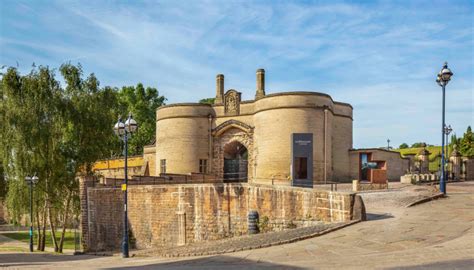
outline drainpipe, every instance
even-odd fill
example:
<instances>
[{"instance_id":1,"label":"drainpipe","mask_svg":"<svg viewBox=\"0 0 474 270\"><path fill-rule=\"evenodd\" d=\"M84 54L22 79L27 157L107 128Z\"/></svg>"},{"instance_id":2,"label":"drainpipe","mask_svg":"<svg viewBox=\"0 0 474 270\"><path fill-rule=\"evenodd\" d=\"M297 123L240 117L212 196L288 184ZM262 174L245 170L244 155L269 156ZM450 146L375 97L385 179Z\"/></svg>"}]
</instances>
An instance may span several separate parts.
<instances>
[{"instance_id":1,"label":"drainpipe","mask_svg":"<svg viewBox=\"0 0 474 270\"><path fill-rule=\"evenodd\" d=\"M212 154L213 156L212 149L212 116L210 113L208 117L209 125L209 151L208 155L209 159L207 166L208 173L211 173L212 171Z\"/></svg>"},{"instance_id":2,"label":"drainpipe","mask_svg":"<svg viewBox=\"0 0 474 270\"><path fill-rule=\"evenodd\" d=\"M324 110L324 182L326 185L327 181L327 114L328 110L326 107Z\"/></svg>"}]
</instances>

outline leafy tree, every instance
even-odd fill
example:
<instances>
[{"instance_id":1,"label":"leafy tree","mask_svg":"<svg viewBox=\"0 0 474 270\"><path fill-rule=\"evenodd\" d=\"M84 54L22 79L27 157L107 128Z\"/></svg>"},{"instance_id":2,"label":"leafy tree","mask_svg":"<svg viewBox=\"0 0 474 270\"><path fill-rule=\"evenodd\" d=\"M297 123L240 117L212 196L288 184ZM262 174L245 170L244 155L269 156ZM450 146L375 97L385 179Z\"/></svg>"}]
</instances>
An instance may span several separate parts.
<instances>
[{"instance_id":1,"label":"leafy tree","mask_svg":"<svg viewBox=\"0 0 474 270\"><path fill-rule=\"evenodd\" d=\"M61 196L61 189L55 187L56 181L62 177L63 159L60 154L60 137L62 126L60 115L61 90L58 82L54 78L54 72L46 67L40 67L34 69L28 74L22 77L15 68L9 68L2 78L2 91L1 120L4 125L0 131L0 151L5 167L5 172L9 179L8 183L7 206L14 221L18 221L22 214L26 213L29 200L27 196L28 192L24 179L26 175L36 174L41 180L35 189L35 198L40 199L37 204L43 204L43 208L47 213L50 228L54 228L54 221L52 207L57 201L56 195ZM42 226L43 232L46 227L46 218L43 218Z\"/></svg>"},{"instance_id":2,"label":"leafy tree","mask_svg":"<svg viewBox=\"0 0 474 270\"><path fill-rule=\"evenodd\" d=\"M139 127L138 130L129 141L129 154L134 155L143 154L143 147L153 142L155 137L156 127L156 112L157 108L165 104L166 99L164 96L160 96L158 91L156 88L148 87L145 88L142 83L138 83L136 87L132 86L125 86L118 92L119 106L117 113L122 116L122 120L125 121L130 111L133 115L134 119L138 122Z\"/></svg>"},{"instance_id":3,"label":"leafy tree","mask_svg":"<svg viewBox=\"0 0 474 270\"><path fill-rule=\"evenodd\" d=\"M471 126L468 126L467 130L466 131L460 141L459 150L463 156L474 157L474 134L472 131Z\"/></svg>"},{"instance_id":4,"label":"leafy tree","mask_svg":"<svg viewBox=\"0 0 474 270\"><path fill-rule=\"evenodd\" d=\"M201 99L199 102L199 103L204 104L212 104L210 105L214 104L215 100L215 98L204 98L206 99Z\"/></svg>"},{"instance_id":5,"label":"leafy tree","mask_svg":"<svg viewBox=\"0 0 474 270\"><path fill-rule=\"evenodd\" d=\"M404 149L409 148L408 144L404 143L402 143L399 147L399 149Z\"/></svg>"},{"instance_id":6,"label":"leafy tree","mask_svg":"<svg viewBox=\"0 0 474 270\"><path fill-rule=\"evenodd\" d=\"M3 125L0 129L0 199L5 189L3 180L8 177L5 200L13 222L19 222L29 209L28 187L24 180L25 176L36 173L40 180L34 188L35 223L38 233L38 250L45 250L45 231L48 226L52 232L52 241L56 252L62 252L65 232L75 214L79 212L78 184L74 178L81 173L91 174L93 162L121 152L120 140L113 134L112 128L119 114L126 116L131 111L140 126L138 133L130 140L131 154L139 154L155 136L155 110L164 103L165 99L155 88L144 88L141 83L134 87L123 87L119 92L116 88L106 87L101 88L98 80L93 73L85 78L80 65L63 64L59 70L65 82L64 89L55 77L55 72L47 67L34 67L29 74L21 75L15 68L1 69L0 100L0 121ZM57 232L61 228L58 242Z\"/></svg>"},{"instance_id":7,"label":"leafy tree","mask_svg":"<svg viewBox=\"0 0 474 270\"><path fill-rule=\"evenodd\" d=\"M424 147L425 143L423 142L415 142L417 143L413 143L411 146L411 148L415 148Z\"/></svg>"}]
</instances>

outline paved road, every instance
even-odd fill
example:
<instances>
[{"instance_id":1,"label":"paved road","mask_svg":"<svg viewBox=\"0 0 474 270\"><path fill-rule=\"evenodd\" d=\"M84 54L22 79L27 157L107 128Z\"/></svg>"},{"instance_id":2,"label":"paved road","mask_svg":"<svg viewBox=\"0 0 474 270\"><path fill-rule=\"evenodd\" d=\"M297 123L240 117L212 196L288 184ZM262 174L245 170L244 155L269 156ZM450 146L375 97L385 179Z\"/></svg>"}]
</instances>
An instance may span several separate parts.
<instances>
[{"instance_id":1,"label":"paved road","mask_svg":"<svg viewBox=\"0 0 474 270\"><path fill-rule=\"evenodd\" d=\"M124 259L115 256L111 257L79 256L14 253L0 253L0 266L25 268L46 269L56 268L93 269L228 269L378 269L474 269L474 182L451 184L448 189L449 197L410 208L390 207L382 202L369 204L368 211L372 220L360 223L323 236L290 244L217 256L199 257L176 259L150 258L137 258ZM367 200L377 202L371 194L367 194Z\"/></svg>"}]
</instances>

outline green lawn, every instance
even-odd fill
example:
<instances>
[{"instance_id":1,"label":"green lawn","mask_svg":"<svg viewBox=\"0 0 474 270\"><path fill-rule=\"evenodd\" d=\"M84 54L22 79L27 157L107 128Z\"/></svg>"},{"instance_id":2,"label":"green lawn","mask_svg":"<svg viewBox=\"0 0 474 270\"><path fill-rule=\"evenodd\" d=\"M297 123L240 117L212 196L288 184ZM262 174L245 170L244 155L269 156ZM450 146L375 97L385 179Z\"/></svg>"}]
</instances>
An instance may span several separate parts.
<instances>
[{"instance_id":1,"label":"green lawn","mask_svg":"<svg viewBox=\"0 0 474 270\"><path fill-rule=\"evenodd\" d=\"M439 146L430 146L426 147L426 148L430 153L429 161L430 159L429 170L432 172L436 172L439 168L440 159L438 156L441 152L441 147ZM404 156L408 154L418 154L423 148L424 147L419 147L417 148L396 149L393 150L399 152ZM449 149L449 153L451 153L452 149L450 147Z\"/></svg>"},{"instance_id":2,"label":"green lawn","mask_svg":"<svg viewBox=\"0 0 474 270\"><path fill-rule=\"evenodd\" d=\"M7 237L27 243L29 243L29 233L27 230L26 232L4 233L3 235ZM74 231L67 231L65 234L65 240L63 248L66 249L74 249ZM53 248L51 233L50 231L46 231L46 247L50 247ZM34 238L34 245L36 249L37 241L37 235L35 231ZM58 245L59 243L60 237L60 233L57 233L56 236L58 240ZM80 235L78 231L78 233L78 238Z\"/></svg>"},{"instance_id":3,"label":"green lawn","mask_svg":"<svg viewBox=\"0 0 474 270\"><path fill-rule=\"evenodd\" d=\"M412 154L417 154L424 148L422 147L417 147L419 148L414 148L398 149L394 149L394 151L398 151L399 152L403 155ZM431 153L430 155L430 159L434 159L441 151L441 147L439 146L429 146L425 148Z\"/></svg>"}]
</instances>

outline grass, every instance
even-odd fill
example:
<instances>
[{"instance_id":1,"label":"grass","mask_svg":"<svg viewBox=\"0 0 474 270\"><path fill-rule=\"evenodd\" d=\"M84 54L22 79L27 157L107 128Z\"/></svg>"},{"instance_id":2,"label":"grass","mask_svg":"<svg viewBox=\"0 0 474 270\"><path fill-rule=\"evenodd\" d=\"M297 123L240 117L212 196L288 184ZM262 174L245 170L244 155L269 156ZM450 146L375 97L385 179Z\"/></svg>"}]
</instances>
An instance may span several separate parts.
<instances>
[{"instance_id":1,"label":"grass","mask_svg":"<svg viewBox=\"0 0 474 270\"><path fill-rule=\"evenodd\" d=\"M394 149L394 151L398 151L399 152L404 156L408 154L417 154L424 148L422 147L417 147L415 148L398 149ZM435 159L437 155L439 155L441 151L441 147L439 146L429 146L425 148L431 153L430 156L430 160L433 159Z\"/></svg>"},{"instance_id":2,"label":"grass","mask_svg":"<svg viewBox=\"0 0 474 270\"><path fill-rule=\"evenodd\" d=\"M29 243L29 233L30 232L26 231L24 232L4 233L3 235L10 238L21 241L22 242ZM63 249L74 249L75 245L74 244L74 232L72 231L66 231L65 236L64 242ZM54 248L53 247L52 239L51 235L51 231L46 231L46 243L45 241L46 247ZM37 242L37 235L35 232L33 240L34 240L35 249L36 248ZM60 233L57 233L56 236L59 245L60 236ZM78 233L78 238L79 236L79 231Z\"/></svg>"},{"instance_id":3,"label":"grass","mask_svg":"<svg viewBox=\"0 0 474 270\"><path fill-rule=\"evenodd\" d=\"M430 161L429 166L429 170L432 172L437 172L439 168L440 160L439 156L441 152L441 146L427 146L426 148L430 153L429 159ZM399 152L400 152L402 156L404 156L410 154L416 154L416 155L424 148L422 147L418 147L414 148L396 149L393 150ZM453 150L449 147L448 151L449 153Z\"/></svg>"}]
</instances>

